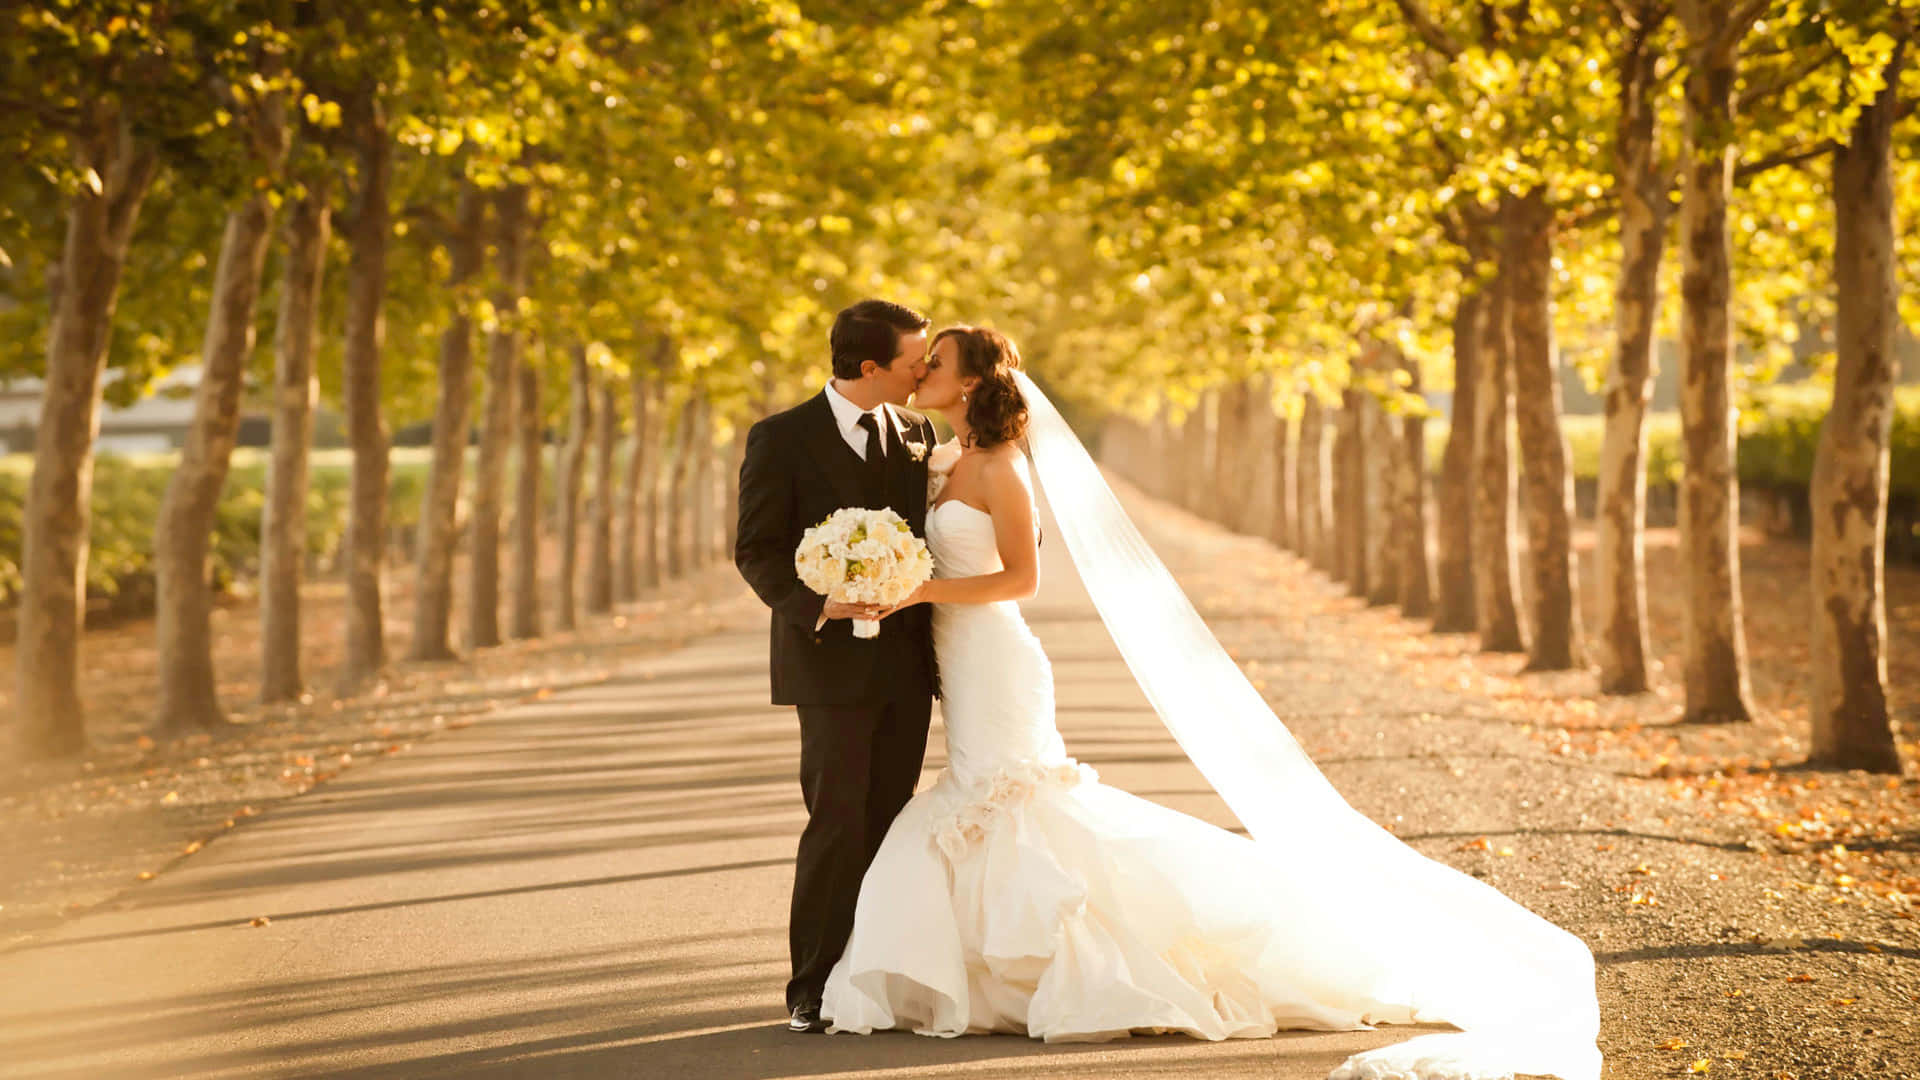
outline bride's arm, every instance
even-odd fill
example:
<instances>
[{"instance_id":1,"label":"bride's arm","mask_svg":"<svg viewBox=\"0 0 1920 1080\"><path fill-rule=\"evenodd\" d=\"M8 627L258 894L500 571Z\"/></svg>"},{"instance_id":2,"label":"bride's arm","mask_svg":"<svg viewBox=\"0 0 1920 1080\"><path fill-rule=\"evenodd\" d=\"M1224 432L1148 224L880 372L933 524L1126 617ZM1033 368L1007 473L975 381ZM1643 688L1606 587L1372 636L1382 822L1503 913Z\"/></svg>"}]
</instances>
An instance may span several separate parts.
<instances>
[{"instance_id":1,"label":"bride's arm","mask_svg":"<svg viewBox=\"0 0 1920 1080\"><path fill-rule=\"evenodd\" d=\"M982 472L982 484L995 532L996 545L1004 569L994 573L967 577L929 580L901 606L917 603L979 604L1028 599L1036 594L1040 582L1032 489L1018 448L1008 447L987 462Z\"/></svg>"}]
</instances>

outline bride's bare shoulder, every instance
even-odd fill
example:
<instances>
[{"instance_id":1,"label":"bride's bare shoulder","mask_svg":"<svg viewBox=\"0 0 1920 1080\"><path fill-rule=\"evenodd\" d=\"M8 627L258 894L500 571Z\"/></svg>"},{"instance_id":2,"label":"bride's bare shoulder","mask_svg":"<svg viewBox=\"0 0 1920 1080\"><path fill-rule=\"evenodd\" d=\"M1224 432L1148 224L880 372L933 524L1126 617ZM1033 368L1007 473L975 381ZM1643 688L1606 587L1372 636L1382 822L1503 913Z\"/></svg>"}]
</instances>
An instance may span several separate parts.
<instances>
[{"instance_id":1,"label":"bride's bare shoulder","mask_svg":"<svg viewBox=\"0 0 1920 1080\"><path fill-rule=\"evenodd\" d=\"M985 465L984 471L990 482L1016 485L1023 490L1031 491L1031 483L1026 456L1016 444L1004 443L984 451Z\"/></svg>"}]
</instances>

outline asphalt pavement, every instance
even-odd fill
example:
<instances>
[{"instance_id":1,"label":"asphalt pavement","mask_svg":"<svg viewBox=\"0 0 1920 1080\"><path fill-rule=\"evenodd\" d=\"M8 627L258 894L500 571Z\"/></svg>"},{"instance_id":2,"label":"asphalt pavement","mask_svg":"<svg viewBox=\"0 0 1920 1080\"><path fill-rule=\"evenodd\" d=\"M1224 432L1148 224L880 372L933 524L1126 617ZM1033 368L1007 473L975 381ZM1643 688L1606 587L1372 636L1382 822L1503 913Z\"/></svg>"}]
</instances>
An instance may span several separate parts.
<instances>
[{"instance_id":1,"label":"asphalt pavement","mask_svg":"<svg viewBox=\"0 0 1920 1080\"><path fill-rule=\"evenodd\" d=\"M768 707L763 626L710 636L597 684L514 706L352 770L239 826L119 899L0 956L0 1076L24 1078L570 1076L772 1080L776 1078L1319 1077L1348 1054L1407 1033L1300 1033L1214 1044L1173 1036L1053 1046L1018 1037L796 1036L784 1031L785 920L803 811L796 779L798 736L791 710ZM1071 752L1098 767L1104 781L1230 827L1233 822L1139 696L1059 547L1043 546L1043 590L1027 609L1056 666L1061 724ZM945 763L937 715L926 780Z\"/></svg>"}]
</instances>

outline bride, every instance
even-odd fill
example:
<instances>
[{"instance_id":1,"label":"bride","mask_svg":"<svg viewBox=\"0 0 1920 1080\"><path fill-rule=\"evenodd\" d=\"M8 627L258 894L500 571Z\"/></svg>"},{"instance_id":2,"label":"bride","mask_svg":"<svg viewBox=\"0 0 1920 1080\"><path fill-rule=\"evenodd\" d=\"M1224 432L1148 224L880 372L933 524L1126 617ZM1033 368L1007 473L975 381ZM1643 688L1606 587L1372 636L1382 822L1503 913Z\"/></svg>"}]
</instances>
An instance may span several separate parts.
<instances>
[{"instance_id":1,"label":"bride","mask_svg":"<svg viewBox=\"0 0 1920 1080\"><path fill-rule=\"evenodd\" d=\"M1534 1073L1593 1080L1600 1074L1592 956L1586 945L1485 885L1419 854L1350 808L1326 781L1223 650L1125 516L1085 450L1021 367L1015 346L994 330L961 326L937 334L915 403L944 415L957 437L933 451L926 533L937 575L904 604L931 603L950 765L895 818L861 886L852 934L826 985L822 1013L836 1032L907 1028L930 1036L1009 1031L1051 1041L1112 1039L1136 1032L1183 1032L1198 1038L1266 1037L1283 1028L1354 1030L1386 1023L1449 1023L1461 1031L1426 1035L1347 1059L1333 1077L1466 1080ZM1100 783L1093 769L1070 758L1055 724L1052 668L1017 606L1038 587L1036 510L1023 437L1075 564L1120 650L1164 723L1251 834L1243 837Z\"/></svg>"}]
</instances>

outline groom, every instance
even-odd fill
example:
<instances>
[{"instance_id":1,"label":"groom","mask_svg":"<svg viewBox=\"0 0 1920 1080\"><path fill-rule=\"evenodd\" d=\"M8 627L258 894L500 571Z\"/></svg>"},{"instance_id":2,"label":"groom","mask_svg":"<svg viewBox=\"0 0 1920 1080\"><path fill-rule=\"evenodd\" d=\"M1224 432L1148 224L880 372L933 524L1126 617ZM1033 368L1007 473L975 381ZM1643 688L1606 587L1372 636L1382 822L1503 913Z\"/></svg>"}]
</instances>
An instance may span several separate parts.
<instances>
[{"instance_id":1,"label":"groom","mask_svg":"<svg viewBox=\"0 0 1920 1080\"><path fill-rule=\"evenodd\" d=\"M927 418L900 408L925 374L928 318L892 302L868 298L840 311L830 333L833 377L819 395L751 427L740 475L735 565L771 610L770 659L773 704L796 706L801 730L800 782L809 820L800 839L790 917L791 978L786 991L792 1032L824 1032L820 1003L825 983L850 934L860 883L890 823L912 794L921 770L936 682L928 605L918 605L885 619L878 638L855 639L848 619L878 617L877 607L827 601L798 582L793 556L804 531L842 507L893 508L919 536L925 533L928 452L936 438Z\"/></svg>"}]
</instances>

